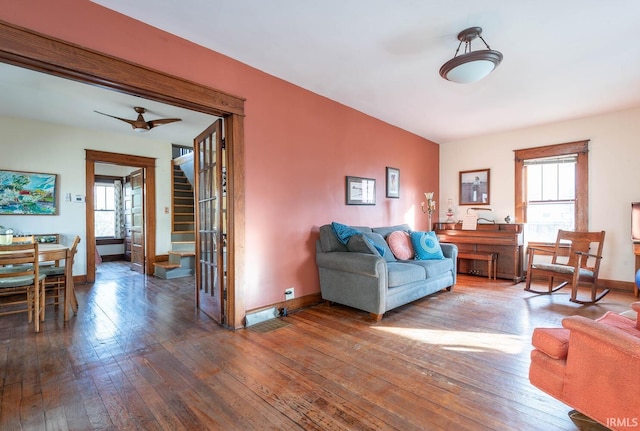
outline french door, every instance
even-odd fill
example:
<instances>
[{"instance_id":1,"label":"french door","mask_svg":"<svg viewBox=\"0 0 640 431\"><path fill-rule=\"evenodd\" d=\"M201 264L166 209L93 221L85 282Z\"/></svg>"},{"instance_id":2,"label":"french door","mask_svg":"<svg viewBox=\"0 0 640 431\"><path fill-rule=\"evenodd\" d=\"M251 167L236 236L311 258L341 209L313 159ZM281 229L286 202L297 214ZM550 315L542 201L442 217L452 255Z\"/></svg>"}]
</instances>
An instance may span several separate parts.
<instances>
[{"instance_id":1,"label":"french door","mask_svg":"<svg viewBox=\"0 0 640 431\"><path fill-rule=\"evenodd\" d=\"M194 139L195 194L196 200L195 222L196 230L196 306L221 325L226 323L224 301L226 290L226 273L227 201L225 180L226 166L226 160L222 134L222 119L219 119Z\"/></svg>"},{"instance_id":2,"label":"french door","mask_svg":"<svg viewBox=\"0 0 640 431\"><path fill-rule=\"evenodd\" d=\"M135 271L143 274L147 273L145 266L145 233L144 220L145 216L144 209L145 184L144 177L144 169L140 169L131 173L131 258L131 269Z\"/></svg>"}]
</instances>

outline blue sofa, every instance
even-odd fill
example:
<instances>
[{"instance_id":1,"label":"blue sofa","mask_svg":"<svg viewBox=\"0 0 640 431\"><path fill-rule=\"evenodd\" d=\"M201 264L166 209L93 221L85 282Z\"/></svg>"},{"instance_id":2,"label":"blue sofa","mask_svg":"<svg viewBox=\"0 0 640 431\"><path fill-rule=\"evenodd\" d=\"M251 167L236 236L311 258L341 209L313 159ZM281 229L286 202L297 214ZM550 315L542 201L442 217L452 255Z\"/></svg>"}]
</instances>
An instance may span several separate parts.
<instances>
[{"instance_id":1,"label":"blue sofa","mask_svg":"<svg viewBox=\"0 0 640 431\"><path fill-rule=\"evenodd\" d=\"M456 283L456 267L458 248L452 244L440 244L445 259L427 260L397 260L386 243L387 235L396 230L410 231L408 224L375 228L363 226L353 226L359 231L374 244L378 250L384 249L382 256L374 251L355 252L339 241L330 224L319 227L320 237L316 244L316 261L319 271L321 294L324 300L348 306L369 312L374 321L380 321L385 312L444 289L450 290Z\"/></svg>"}]
</instances>

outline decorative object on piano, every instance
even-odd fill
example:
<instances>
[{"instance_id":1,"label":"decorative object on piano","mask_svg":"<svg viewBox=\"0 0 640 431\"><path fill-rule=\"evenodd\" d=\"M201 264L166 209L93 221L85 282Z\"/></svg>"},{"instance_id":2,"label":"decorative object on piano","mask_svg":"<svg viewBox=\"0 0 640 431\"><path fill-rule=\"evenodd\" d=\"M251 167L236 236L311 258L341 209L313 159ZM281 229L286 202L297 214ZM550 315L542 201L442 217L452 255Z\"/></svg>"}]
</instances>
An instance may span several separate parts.
<instances>
[{"instance_id":1,"label":"decorative object on piano","mask_svg":"<svg viewBox=\"0 0 640 431\"><path fill-rule=\"evenodd\" d=\"M472 213L473 214L468 213L464 215L462 222L462 227L461 225L462 230L476 230L477 228L478 219L477 215Z\"/></svg>"},{"instance_id":2,"label":"decorative object on piano","mask_svg":"<svg viewBox=\"0 0 640 431\"><path fill-rule=\"evenodd\" d=\"M456 214L455 213L453 206L453 201L450 197L447 202L447 210L446 214L447 218L445 222L448 223L455 223L455 221L452 217Z\"/></svg>"},{"instance_id":3,"label":"decorative object on piano","mask_svg":"<svg viewBox=\"0 0 640 431\"><path fill-rule=\"evenodd\" d=\"M375 189L375 179L350 176L346 176L346 205L375 205L376 190Z\"/></svg>"},{"instance_id":4,"label":"decorative object on piano","mask_svg":"<svg viewBox=\"0 0 640 431\"><path fill-rule=\"evenodd\" d=\"M507 215L504 219L507 224L511 223L513 220L510 215Z\"/></svg>"},{"instance_id":5,"label":"decorative object on piano","mask_svg":"<svg viewBox=\"0 0 640 431\"><path fill-rule=\"evenodd\" d=\"M53 174L0 170L0 214L21 215L57 215L57 191L56 187L57 175Z\"/></svg>"},{"instance_id":6,"label":"decorative object on piano","mask_svg":"<svg viewBox=\"0 0 640 431\"><path fill-rule=\"evenodd\" d=\"M432 214L436 208L436 204L434 198L434 192L425 192L425 197L427 200L426 210L425 207L425 202L421 202L421 208L422 212L428 214L428 230L430 231L432 228Z\"/></svg>"},{"instance_id":7,"label":"decorative object on piano","mask_svg":"<svg viewBox=\"0 0 640 431\"><path fill-rule=\"evenodd\" d=\"M485 224L496 224L495 216L491 208L483 208L471 207L467 209L467 214L475 214L477 217L477 222Z\"/></svg>"},{"instance_id":8,"label":"decorative object on piano","mask_svg":"<svg viewBox=\"0 0 640 431\"><path fill-rule=\"evenodd\" d=\"M459 205L490 205L490 169L481 169L483 170L464 171L460 171L460 176Z\"/></svg>"},{"instance_id":9,"label":"decorative object on piano","mask_svg":"<svg viewBox=\"0 0 640 431\"><path fill-rule=\"evenodd\" d=\"M399 198L400 178L400 170L396 168L386 167L386 198Z\"/></svg>"}]
</instances>

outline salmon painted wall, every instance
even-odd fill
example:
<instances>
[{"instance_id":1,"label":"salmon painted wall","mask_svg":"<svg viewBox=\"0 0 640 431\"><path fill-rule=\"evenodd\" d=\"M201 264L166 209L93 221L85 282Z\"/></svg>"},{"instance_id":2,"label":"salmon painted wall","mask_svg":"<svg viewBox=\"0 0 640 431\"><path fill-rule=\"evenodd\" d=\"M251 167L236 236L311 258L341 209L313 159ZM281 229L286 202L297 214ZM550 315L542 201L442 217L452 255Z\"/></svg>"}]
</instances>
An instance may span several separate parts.
<instances>
[{"instance_id":1,"label":"salmon painted wall","mask_svg":"<svg viewBox=\"0 0 640 431\"><path fill-rule=\"evenodd\" d=\"M295 286L296 297L319 292L317 269L315 265L315 244L319 225L335 221L351 224L380 226L389 224L408 223L415 229L427 229L427 218L419 208L425 191L438 191L439 146L431 142L214 52L84 0L59 0L55 2L31 0L16 1L0 0L0 20L18 25L67 41L215 88L245 98L246 190L246 279L245 294L247 311L283 300L285 288ZM347 175L376 178L376 206L345 206L345 179ZM385 166L400 168L400 199L385 198ZM145 50L140 50L134 41L144 41Z\"/></svg>"}]
</instances>

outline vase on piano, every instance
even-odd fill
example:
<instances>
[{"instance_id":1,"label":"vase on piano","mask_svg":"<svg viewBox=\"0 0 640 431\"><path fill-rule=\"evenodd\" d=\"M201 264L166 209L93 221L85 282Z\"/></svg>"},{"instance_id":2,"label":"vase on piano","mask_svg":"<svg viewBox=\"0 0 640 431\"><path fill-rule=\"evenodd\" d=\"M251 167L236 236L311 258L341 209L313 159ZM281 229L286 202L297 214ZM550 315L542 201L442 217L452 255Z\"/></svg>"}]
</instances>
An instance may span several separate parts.
<instances>
[{"instance_id":1,"label":"vase on piano","mask_svg":"<svg viewBox=\"0 0 640 431\"><path fill-rule=\"evenodd\" d=\"M447 220L444 222L449 223L453 223L455 222L453 218L453 217L455 214L453 207L453 202L451 198L449 200L448 198L447 212L445 213L447 216Z\"/></svg>"}]
</instances>

